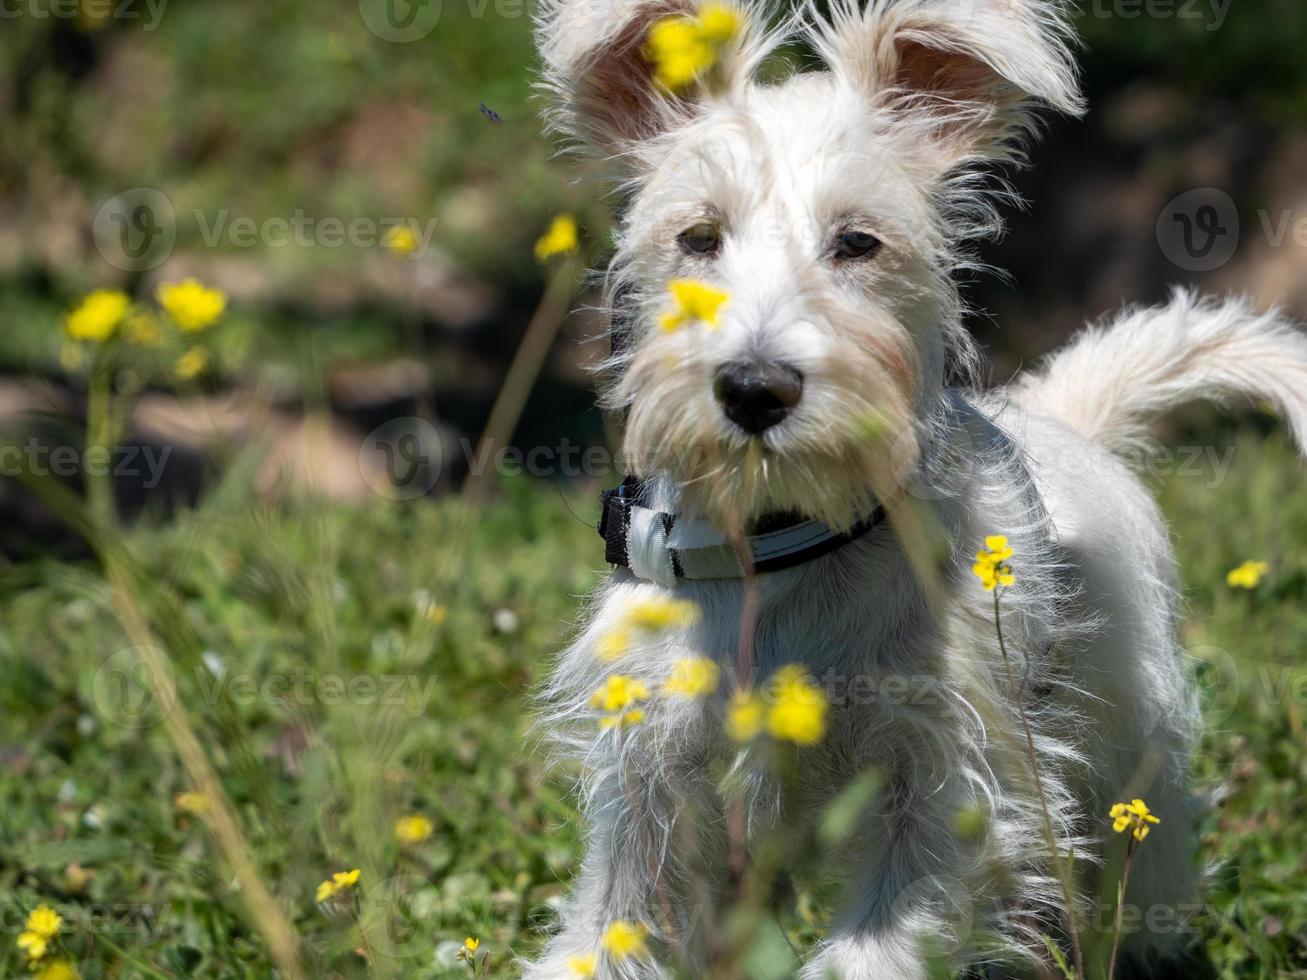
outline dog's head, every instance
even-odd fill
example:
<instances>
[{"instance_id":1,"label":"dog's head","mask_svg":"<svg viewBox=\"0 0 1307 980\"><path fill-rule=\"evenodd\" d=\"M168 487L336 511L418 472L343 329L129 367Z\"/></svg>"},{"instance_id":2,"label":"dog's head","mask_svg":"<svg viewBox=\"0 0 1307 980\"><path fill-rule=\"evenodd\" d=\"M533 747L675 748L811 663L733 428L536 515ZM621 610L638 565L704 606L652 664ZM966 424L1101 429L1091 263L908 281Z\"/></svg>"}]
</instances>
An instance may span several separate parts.
<instances>
[{"instance_id":1,"label":"dog's head","mask_svg":"<svg viewBox=\"0 0 1307 980\"><path fill-rule=\"evenodd\" d=\"M832 0L828 16L808 4L788 23L768 32L757 8L700 8L695 0L553 0L541 17L539 36L555 128L610 167L628 199L608 280L622 328L605 401L627 414L625 456L635 472L672 476L694 505L724 522L742 522L770 511L800 511L836 524L847 523L915 465L922 416L936 401L950 354L965 348L954 272L964 259L963 242L996 224L980 175L988 165L1017 155L1037 99L1070 112L1081 107L1062 8L1056 0L864 0ZM768 82L758 76L783 41L797 41L826 66ZM691 64L661 61L657 33L672 45L700 30L710 37L681 52ZM683 308L668 287L679 280L707 286Z\"/></svg>"}]
</instances>

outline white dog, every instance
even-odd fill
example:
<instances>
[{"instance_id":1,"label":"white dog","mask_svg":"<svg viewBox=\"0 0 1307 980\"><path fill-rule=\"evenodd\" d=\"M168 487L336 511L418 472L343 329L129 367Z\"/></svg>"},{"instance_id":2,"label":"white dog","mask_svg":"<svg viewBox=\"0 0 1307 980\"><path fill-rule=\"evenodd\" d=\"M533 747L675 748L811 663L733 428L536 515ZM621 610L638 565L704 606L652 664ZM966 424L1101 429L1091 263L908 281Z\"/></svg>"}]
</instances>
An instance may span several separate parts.
<instances>
[{"instance_id":1,"label":"white dog","mask_svg":"<svg viewBox=\"0 0 1307 980\"><path fill-rule=\"evenodd\" d=\"M766 31L762 11L743 8L739 33L717 41L698 80L673 92L655 72L648 35L665 17L696 15L695 0L550 0L538 27L556 129L609 168L625 202L607 285L614 310L614 349L605 405L625 415L625 459L640 478L606 500L607 558L618 567L598 592L590 620L553 672L546 725L581 766L588 852L558 931L528 977L571 977L616 921L640 922L654 940L646 956L598 955L599 978L721 974L721 911L742 872L731 851L741 833L747 850L779 826L798 840L861 772L882 777L847 837L818 863L844 883L846 899L802 969L804 977L925 978L927 951L947 951L961 968L999 961L1046 963L1045 936L1069 950L1067 920L1020 714L1026 709L1059 854L1074 851L1082 923L1095 922L1095 872L1124 846L1105 818L1113 803L1142 796L1164 823L1137 852L1127 902L1138 910L1175 910L1198 897L1187 777L1196 716L1177 643L1173 555L1156 505L1117 455L1136 450L1156 415L1189 400L1246 396L1274 404L1307 447L1307 338L1278 317L1178 293L1166 308L1133 311L1082 338L1011 388L983 393L966 386L975 362L952 273L968 261L966 243L998 226L983 174L1017 158L1039 103L1073 114L1082 110L1065 9L1052 0L832 0L829 14L809 5L779 29ZM756 684L789 663L801 663L831 699L824 739L800 751L797 791L725 734L722 715L735 684ZM629 724L601 725L591 697L611 674L632 678L654 692L684 656L716 658L725 680L711 697L643 697ZM1010 675L996 638L995 604L969 567L986 535L1009 538L1015 582L1001 598ZM670 598L695 602L699 617L635 638L622 659L602 655L636 603ZM1156 915L1126 938L1126 959L1143 971L1180 954L1193 935ZM662 326L672 280L699 280L728 297L720 308ZM758 71L781 43L798 39L826 66L762 82ZM959 834L958 814L980 811L980 833ZM742 804L735 814L719 777L728 770Z\"/></svg>"}]
</instances>

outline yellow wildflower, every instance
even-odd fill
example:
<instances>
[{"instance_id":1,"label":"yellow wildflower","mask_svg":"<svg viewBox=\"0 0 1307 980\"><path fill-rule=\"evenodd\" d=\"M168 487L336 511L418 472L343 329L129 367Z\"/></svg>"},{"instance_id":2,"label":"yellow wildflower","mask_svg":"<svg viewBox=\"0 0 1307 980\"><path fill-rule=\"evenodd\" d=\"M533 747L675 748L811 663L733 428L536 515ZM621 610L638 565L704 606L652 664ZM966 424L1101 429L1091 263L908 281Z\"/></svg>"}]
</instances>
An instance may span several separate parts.
<instances>
[{"instance_id":1,"label":"yellow wildflower","mask_svg":"<svg viewBox=\"0 0 1307 980\"><path fill-rule=\"evenodd\" d=\"M595 649L596 656L602 661L610 663L619 659L628 653L632 644L632 637L629 630L619 628L607 632L600 637L596 644Z\"/></svg>"},{"instance_id":2,"label":"yellow wildflower","mask_svg":"<svg viewBox=\"0 0 1307 980\"><path fill-rule=\"evenodd\" d=\"M767 729L776 739L792 741L802 746L813 746L825 735L827 703L825 695L802 666L789 665L777 672L769 682L773 700L767 715Z\"/></svg>"},{"instance_id":3,"label":"yellow wildflower","mask_svg":"<svg viewBox=\"0 0 1307 980\"><path fill-rule=\"evenodd\" d=\"M197 816L202 815L208 811L210 804L208 799L203 793L192 791L187 791L177 794L174 798L174 807L177 812Z\"/></svg>"},{"instance_id":4,"label":"yellow wildflower","mask_svg":"<svg viewBox=\"0 0 1307 980\"><path fill-rule=\"evenodd\" d=\"M47 905L40 905L31 912L26 921L25 928L18 936L16 946L34 963L45 956L50 944L61 928L63 920L55 910Z\"/></svg>"},{"instance_id":5,"label":"yellow wildflower","mask_svg":"<svg viewBox=\"0 0 1307 980\"><path fill-rule=\"evenodd\" d=\"M22 931L18 936L16 945L19 950L27 955L30 961L37 961L45 956L48 946L48 940L36 933L29 931Z\"/></svg>"},{"instance_id":6,"label":"yellow wildflower","mask_svg":"<svg viewBox=\"0 0 1307 980\"><path fill-rule=\"evenodd\" d=\"M620 961L632 956L637 956L645 953L648 929L642 924L618 920L612 923L605 932L602 939L603 948L616 960Z\"/></svg>"},{"instance_id":7,"label":"yellow wildflower","mask_svg":"<svg viewBox=\"0 0 1307 980\"><path fill-rule=\"evenodd\" d=\"M1228 586L1252 590L1257 587L1270 569L1269 563L1262 561L1246 561L1228 573L1226 578Z\"/></svg>"},{"instance_id":8,"label":"yellow wildflower","mask_svg":"<svg viewBox=\"0 0 1307 980\"><path fill-rule=\"evenodd\" d=\"M626 675L611 675L590 699L591 706L605 713L600 722L602 728L639 724L645 719L645 711L638 705L650 697L650 689L644 682Z\"/></svg>"},{"instance_id":9,"label":"yellow wildflower","mask_svg":"<svg viewBox=\"0 0 1307 980\"><path fill-rule=\"evenodd\" d=\"M728 42L738 35L743 25L743 18L740 12L734 8L722 3L707 3L701 8L698 18L701 35L707 40L714 43L723 44Z\"/></svg>"},{"instance_id":10,"label":"yellow wildflower","mask_svg":"<svg viewBox=\"0 0 1307 980\"><path fill-rule=\"evenodd\" d=\"M210 327L222 317L226 310L227 296L219 290L206 287L194 278L188 278L179 283L162 284L158 287L157 297L160 304L180 329L189 332L198 332Z\"/></svg>"},{"instance_id":11,"label":"yellow wildflower","mask_svg":"<svg viewBox=\"0 0 1307 980\"><path fill-rule=\"evenodd\" d=\"M432 821L424 815L415 814L403 817L396 822L394 830L395 837L403 844L412 845L422 843L430 838L434 829Z\"/></svg>"},{"instance_id":12,"label":"yellow wildflower","mask_svg":"<svg viewBox=\"0 0 1307 980\"><path fill-rule=\"evenodd\" d=\"M761 734L765 721L765 706L756 692L749 690L736 690L732 694L727 707L726 720L727 731L731 738L739 742L749 741Z\"/></svg>"},{"instance_id":13,"label":"yellow wildflower","mask_svg":"<svg viewBox=\"0 0 1307 980\"><path fill-rule=\"evenodd\" d=\"M977 553L977 560L973 567L973 572L980 580L986 591L992 591L999 585L1006 587L1014 584L1015 578L1011 566L1007 563L1015 551L1009 546L1007 537L1000 535L992 535L985 538L985 547Z\"/></svg>"},{"instance_id":14,"label":"yellow wildflower","mask_svg":"<svg viewBox=\"0 0 1307 980\"><path fill-rule=\"evenodd\" d=\"M546 232L535 242L534 253L538 261L543 262L557 255L571 253L577 249L579 237L576 219L570 214L565 213L555 217Z\"/></svg>"},{"instance_id":15,"label":"yellow wildflower","mask_svg":"<svg viewBox=\"0 0 1307 980\"><path fill-rule=\"evenodd\" d=\"M664 330L671 332L690 322L702 322L711 327L719 326L720 319L720 309L729 299L729 294L697 280L672 280L667 287L675 305L675 310L663 315L659 322Z\"/></svg>"},{"instance_id":16,"label":"yellow wildflower","mask_svg":"<svg viewBox=\"0 0 1307 980\"><path fill-rule=\"evenodd\" d=\"M645 710L637 708L601 718L599 724L602 729L608 729L616 727L625 727L637 725L643 723L647 716Z\"/></svg>"},{"instance_id":17,"label":"yellow wildflower","mask_svg":"<svg viewBox=\"0 0 1307 980\"><path fill-rule=\"evenodd\" d=\"M207 351L201 348L191 348L182 354L177 360L174 366L174 373L178 379L186 381L195 379L204 371L208 364L209 358Z\"/></svg>"},{"instance_id":18,"label":"yellow wildflower","mask_svg":"<svg viewBox=\"0 0 1307 980\"><path fill-rule=\"evenodd\" d=\"M568 958L567 965L573 976L579 978L592 978L597 968L597 954L590 953L583 956L572 956Z\"/></svg>"},{"instance_id":19,"label":"yellow wildflower","mask_svg":"<svg viewBox=\"0 0 1307 980\"><path fill-rule=\"evenodd\" d=\"M80 974L71 962L62 960L54 960L47 964L34 976L34 980L80 980Z\"/></svg>"},{"instance_id":20,"label":"yellow wildflower","mask_svg":"<svg viewBox=\"0 0 1307 980\"><path fill-rule=\"evenodd\" d=\"M1117 803L1110 809L1109 816L1113 821L1113 832L1122 833L1130 829L1136 841L1142 842L1150 832L1151 826L1160 823L1160 819L1152 814L1143 800L1136 798L1130 803Z\"/></svg>"},{"instance_id":21,"label":"yellow wildflower","mask_svg":"<svg viewBox=\"0 0 1307 980\"><path fill-rule=\"evenodd\" d=\"M689 626L697 622L699 615L699 606L690 600L650 599L633 603L626 609L623 617L625 622L632 628L650 631L658 631Z\"/></svg>"},{"instance_id":22,"label":"yellow wildflower","mask_svg":"<svg viewBox=\"0 0 1307 980\"><path fill-rule=\"evenodd\" d=\"M676 659L671 674L663 686L666 693L690 697L699 697L708 695L716 691L720 676L720 667L715 661L704 657L688 657Z\"/></svg>"},{"instance_id":23,"label":"yellow wildflower","mask_svg":"<svg viewBox=\"0 0 1307 980\"><path fill-rule=\"evenodd\" d=\"M726 4L714 2L704 5L697 16L676 15L664 18L655 23L650 31L644 53L655 66L655 76L660 83L673 92L686 88L717 64L722 48L738 35L743 25L743 18L739 11Z\"/></svg>"},{"instance_id":24,"label":"yellow wildflower","mask_svg":"<svg viewBox=\"0 0 1307 980\"><path fill-rule=\"evenodd\" d=\"M643 682L628 675L611 675L605 682L591 697L591 705L604 711L610 712L622 710L650 696L649 687Z\"/></svg>"},{"instance_id":25,"label":"yellow wildflower","mask_svg":"<svg viewBox=\"0 0 1307 980\"><path fill-rule=\"evenodd\" d=\"M479 938L467 937L458 952L458 959L462 961L474 961L480 944Z\"/></svg>"},{"instance_id":26,"label":"yellow wildflower","mask_svg":"<svg viewBox=\"0 0 1307 980\"><path fill-rule=\"evenodd\" d=\"M360 875L360 869L354 869L347 872L334 872L331 878L319 884L316 893L315 901L322 902L332 898L348 890L358 883Z\"/></svg>"},{"instance_id":27,"label":"yellow wildflower","mask_svg":"<svg viewBox=\"0 0 1307 980\"><path fill-rule=\"evenodd\" d=\"M69 313L65 320L65 332L70 339L98 342L107 341L127 315L130 307L130 299L127 294L119 290L96 290L87 295L76 308Z\"/></svg>"},{"instance_id":28,"label":"yellow wildflower","mask_svg":"<svg viewBox=\"0 0 1307 980\"><path fill-rule=\"evenodd\" d=\"M408 256L414 254L419 247L420 243L417 235L409 225L402 225L390 229L383 238L383 246L400 256Z\"/></svg>"}]
</instances>

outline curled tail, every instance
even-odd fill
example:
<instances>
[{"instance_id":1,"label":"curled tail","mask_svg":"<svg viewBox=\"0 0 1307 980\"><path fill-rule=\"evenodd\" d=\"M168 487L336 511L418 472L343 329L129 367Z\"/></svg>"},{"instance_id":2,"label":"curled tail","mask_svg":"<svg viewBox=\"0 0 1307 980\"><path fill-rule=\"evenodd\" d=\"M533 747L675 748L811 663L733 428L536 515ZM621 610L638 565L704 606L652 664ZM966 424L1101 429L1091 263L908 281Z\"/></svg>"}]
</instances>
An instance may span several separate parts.
<instances>
[{"instance_id":1,"label":"curled tail","mask_svg":"<svg viewBox=\"0 0 1307 980\"><path fill-rule=\"evenodd\" d=\"M1017 384L1016 399L1032 412L1056 417L1116 453L1130 453L1147 442L1150 424L1160 415L1187 402L1202 400L1224 403L1237 397L1270 403L1288 424L1301 451L1307 457L1307 335L1276 311L1257 315L1244 300L1199 300L1189 291L1177 290L1165 307L1127 310L1107 326L1091 328Z\"/></svg>"}]
</instances>

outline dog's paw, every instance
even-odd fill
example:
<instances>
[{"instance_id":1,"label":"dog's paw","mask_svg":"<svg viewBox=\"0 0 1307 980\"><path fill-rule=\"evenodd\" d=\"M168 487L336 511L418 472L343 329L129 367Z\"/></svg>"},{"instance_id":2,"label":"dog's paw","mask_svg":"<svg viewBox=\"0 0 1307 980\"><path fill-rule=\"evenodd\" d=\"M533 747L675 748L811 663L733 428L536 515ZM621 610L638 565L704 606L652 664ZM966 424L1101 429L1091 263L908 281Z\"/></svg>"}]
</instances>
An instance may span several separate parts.
<instances>
[{"instance_id":1,"label":"dog's paw","mask_svg":"<svg viewBox=\"0 0 1307 980\"><path fill-rule=\"evenodd\" d=\"M836 938L824 944L813 959L805 965L800 975L802 980L884 980L891 977L895 980L926 980L927 975L914 942L897 943L878 940Z\"/></svg>"},{"instance_id":2,"label":"dog's paw","mask_svg":"<svg viewBox=\"0 0 1307 980\"><path fill-rule=\"evenodd\" d=\"M604 956L597 956L593 962L593 973L588 974L584 971L591 955L584 950L567 951L551 948L536 962L518 961L518 975L524 980L571 980L576 977L589 975L595 980L670 980L672 975L650 958L642 956L627 957L619 962Z\"/></svg>"}]
</instances>

